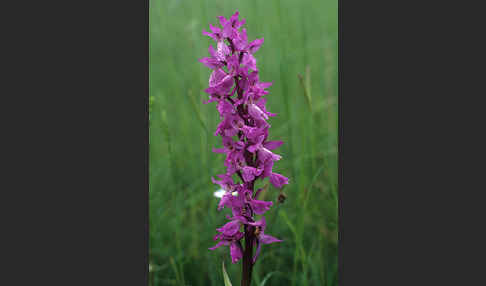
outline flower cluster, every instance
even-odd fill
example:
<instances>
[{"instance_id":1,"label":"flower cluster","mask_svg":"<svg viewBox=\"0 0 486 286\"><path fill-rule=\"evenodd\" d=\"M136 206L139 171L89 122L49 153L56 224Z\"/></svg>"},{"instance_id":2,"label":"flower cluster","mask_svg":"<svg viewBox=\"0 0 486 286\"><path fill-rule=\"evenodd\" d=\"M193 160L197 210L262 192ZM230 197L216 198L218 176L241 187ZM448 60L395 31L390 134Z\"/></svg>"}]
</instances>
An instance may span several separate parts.
<instances>
[{"instance_id":1,"label":"flower cluster","mask_svg":"<svg viewBox=\"0 0 486 286\"><path fill-rule=\"evenodd\" d=\"M218 206L218 210L228 206L232 211L232 216L227 216L229 222L217 229L218 233L214 239L220 241L211 250L224 245L229 246L233 264L242 259L244 251L241 242L242 238L251 239L251 245L257 247L253 260L254 264L260 252L261 245L281 241L265 233L266 223L265 218L255 221L254 216L264 214L272 205L272 201L263 201L257 199L261 189L254 192L254 184L257 179L269 178L270 183L279 188L288 183L288 179L280 174L272 172L273 163L282 157L271 151L282 145L283 141L267 141L270 125L266 122L270 117L276 115L266 110L266 90L272 83L259 81L258 71L253 54L258 51L265 39L257 39L248 43L246 29L241 28L246 20L239 20L237 12L228 19L222 16L218 16L221 27L210 25L211 32L202 31L204 35L211 37L216 43L216 49L209 45L209 57L201 58L200 62L213 70L209 79L209 86L205 91L211 97L205 103L216 102L221 120L214 135L222 137L223 149L213 149L214 152L225 154L226 173L217 175L218 179L212 178L213 183L220 185L225 192ZM237 184L233 178L240 178Z\"/></svg>"}]
</instances>

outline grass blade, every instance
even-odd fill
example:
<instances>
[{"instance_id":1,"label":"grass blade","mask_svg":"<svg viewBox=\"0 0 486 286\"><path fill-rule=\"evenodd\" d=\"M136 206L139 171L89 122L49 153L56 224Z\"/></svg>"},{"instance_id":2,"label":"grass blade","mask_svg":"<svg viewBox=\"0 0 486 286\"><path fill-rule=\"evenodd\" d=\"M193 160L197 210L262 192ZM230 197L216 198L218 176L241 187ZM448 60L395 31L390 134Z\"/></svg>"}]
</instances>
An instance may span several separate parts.
<instances>
[{"instance_id":1,"label":"grass blade","mask_svg":"<svg viewBox=\"0 0 486 286\"><path fill-rule=\"evenodd\" d=\"M303 89L303 93L310 111L312 114L312 101L309 93L308 86L310 86L310 83L306 84L302 75L298 74L299 81ZM306 81L309 81L307 78L306 79Z\"/></svg>"},{"instance_id":2,"label":"grass blade","mask_svg":"<svg viewBox=\"0 0 486 286\"><path fill-rule=\"evenodd\" d=\"M264 286L267 281L273 274L277 272L278 271L275 271L268 273L264 278L260 285L260 286Z\"/></svg>"},{"instance_id":3,"label":"grass blade","mask_svg":"<svg viewBox=\"0 0 486 286\"><path fill-rule=\"evenodd\" d=\"M324 167L324 165L323 163L315 173L310 183L307 188L307 191L306 196L304 200L303 208L305 209L307 206L307 204L309 197L310 192L312 188L312 186L321 173Z\"/></svg>"},{"instance_id":4,"label":"grass blade","mask_svg":"<svg viewBox=\"0 0 486 286\"><path fill-rule=\"evenodd\" d=\"M225 286L232 286L231 282L226 271L224 262L223 260L222 266L223 274L224 282Z\"/></svg>"},{"instance_id":5,"label":"grass blade","mask_svg":"<svg viewBox=\"0 0 486 286\"><path fill-rule=\"evenodd\" d=\"M208 130L207 127L203 119L200 109L197 105L195 100L192 94L192 90L190 88L187 95L187 97L188 97L194 112L196 113L197 117L198 120L201 126L207 134Z\"/></svg>"}]
</instances>

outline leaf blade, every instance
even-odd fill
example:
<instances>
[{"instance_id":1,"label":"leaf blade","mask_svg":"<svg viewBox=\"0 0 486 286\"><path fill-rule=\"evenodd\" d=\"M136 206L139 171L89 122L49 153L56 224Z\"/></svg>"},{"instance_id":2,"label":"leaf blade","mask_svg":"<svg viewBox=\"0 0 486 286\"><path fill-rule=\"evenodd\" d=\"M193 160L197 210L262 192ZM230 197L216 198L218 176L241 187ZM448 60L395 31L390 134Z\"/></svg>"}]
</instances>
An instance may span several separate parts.
<instances>
[{"instance_id":1,"label":"leaf blade","mask_svg":"<svg viewBox=\"0 0 486 286\"><path fill-rule=\"evenodd\" d=\"M264 286L267 281L273 274L277 272L278 271L273 271L269 273L268 273L264 278L260 285L260 286Z\"/></svg>"},{"instance_id":2,"label":"leaf blade","mask_svg":"<svg viewBox=\"0 0 486 286\"><path fill-rule=\"evenodd\" d=\"M223 262L222 265L223 274L224 282L225 286L232 286L231 282L225 268L224 260Z\"/></svg>"}]
</instances>

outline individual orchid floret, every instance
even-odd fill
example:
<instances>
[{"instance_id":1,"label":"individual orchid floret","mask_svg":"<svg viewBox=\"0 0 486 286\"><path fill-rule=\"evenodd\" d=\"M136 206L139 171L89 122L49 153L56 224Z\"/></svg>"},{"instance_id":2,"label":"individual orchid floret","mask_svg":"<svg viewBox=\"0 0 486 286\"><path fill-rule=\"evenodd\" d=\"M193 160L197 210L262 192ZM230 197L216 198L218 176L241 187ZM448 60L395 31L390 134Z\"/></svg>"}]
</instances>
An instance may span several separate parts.
<instances>
[{"instance_id":1,"label":"individual orchid floret","mask_svg":"<svg viewBox=\"0 0 486 286\"><path fill-rule=\"evenodd\" d=\"M241 141L234 141L231 137L225 136L223 136L223 144L224 148L217 149L213 149L214 152L217 153L222 153L231 154L229 153L240 151L244 149L245 145L245 143Z\"/></svg>"},{"instance_id":2,"label":"individual orchid floret","mask_svg":"<svg viewBox=\"0 0 486 286\"><path fill-rule=\"evenodd\" d=\"M251 116L255 119L260 120L266 120L268 119L268 115L260 109L260 107L255 104L251 103L248 106L248 111Z\"/></svg>"},{"instance_id":3,"label":"individual orchid floret","mask_svg":"<svg viewBox=\"0 0 486 286\"><path fill-rule=\"evenodd\" d=\"M220 113L220 117L222 118L226 116L224 115L235 114L235 109L233 105L227 101L223 100L219 100L217 107L218 112Z\"/></svg>"},{"instance_id":4,"label":"individual orchid floret","mask_svg":"<svg viewBox=\"0 0 486 286\"><path fill-rule=\"evenodd\" d=\"M233 28L237 29L241 27L241 26L245 24L246 20L244 19L243 19L240 21L238 20L239 16L239 12L237 11L230 17L229 21L231 24Z\"/></svg>"},{"instance_id":5,"label":"individual orchid floret","mask_svg":"<svg viewBox=\"0 0 486 286\"><path fill-rule=\"evenodd\" d=\"M265 147L265 146L270 147L274 147L276 143L263 143L265 137L264 135L260 135L255 143L256 144L250 145L247 149L248 151L252 153L258 152L259 160L263 162L267 160L267 159L271 159L273 161L277 161L281 159L280 155L275 154Z\"/></svg>"},{"instance_id":6,"label":"individual orchid floret","mask_svg":"<svg viewBox=\"0 0 486 286\"><path fill-rule=\"evenodd\" d=\"M225 61L226 63L229 53L230 55L230 50L228 46L225 44L223 40L219 40L217 44L217 50L213 50L215 49L210 45L208 49L209 53L210 53L211 57L206 57L199 60L200 62L204 64L208 67L212 69L217 69L225 66Z\"/></svg>"},{"instance_id":7,"label":"individual orchid floret","mask_svg":"<svg viewBox=\"0 0 486 286\"><path fill-rule=\"evenodd\" d=\"M224 66L224 64L220 61L215 58L211 57L206 57L199 60L199 61L208 67L212 69L217 69Z\"/></svg>"},{"instance_id":8,"label":"individual orchid floret","mask_svg":"<svg viewBox=\"0 0 486 286\"><path fill-rule=\"evenodd\" d=\"M252 71L248 76L248 83L250 86L249 90L253 94L252 99L257 102L260 98L269 93L265 89L271 86L273 82L260 82L259 79L258 72L256 71ZM266 103L262 101L263 105Z\"/></svg>"},{"instance_id":9,"label":"individual orchid floret","mask_svg":"<svg viewBox=\"0 0 486 286\"><path fill-rule=\"evenodd\" d=\"M217 45L217 49L215 52L211 45L210 47L210 51L209 51L212 56L213 57L224 63L227 59L231 52L230 49L225 42L221 40L222 41L218 41Z\"/></svg>"},{"instance_id":10,"label":"individual orchid floret","mask_svg":"<svg viewBox=\"0 0 486 286\"><path fill-rule=\"evenodd\" d=\"M253 54L254 53L259 49L262 44L263 44L264 40L263 38L259 39L256 39L249 44L248 45L247 49L249 53Z\"/></svg>"},{"instance_id":11,"label":"individual orchid floret","mask_svg":"<svg viewBox=\"0 0 486 286\"><path fill-rule=\"evenodd\" d=\"M209 87L214 89L214 93L216 93L220 95L224 95L228 93L233 85L233 79L231 75L229 75L221 69L217 69L215 70L214 70L209 79Z\"/></svg>"},{"instance_id":12,"label":"individual orchid floret","mask_svg":"<svg viewBox=\"0 0 486 286\"><path fill-rule=\"evenodd\" d=\"M234 127L233 122L234 120L238 118L236 115L232 114L226 114L221 122L219 123L217 128L214 134L216 136L220 135L224 137L232 137L237 135L239 130L239 129Z\"/></svg>"},{"instance_id":13,"label":"individual orchid floret","mask_svg":"<svg viewBox=\"0 0 486 286\"><path fill-rule=\"evenodd\" d=\"M241 224L239 220L232 220L220 228L217 229L218 233L219 232L226 237L232 237L236 235L239 231L241 226Z\"/></svg>"},{"instance_id":14,"label":"individual orchid floret","mask_svg":"<svg viewBox=\"0 0 486 286\"><path fill-rule=\"evenodd\" d=\"M244 181L246 182L250 182L252 181L263 172L263 169L259 169L249 166L244 166L242 169L242 176Z\"/></svg>"},{"instance_id":15,"label":"individual orchid floret","mask_svg":"<svg viewBox=\"0 0 486 286\"><path fill-rule=\"evenodd\" d=\"M248 53L244 53L241 64L245 67L251 69L249 70L258 71L256 64L256 60L252 55Z\"/></svg>"},{"instance_id":16,"label":"individual orchid floret","mask_svg":"<svg viewBox=\"0 0 486 286\"><path fill-rule=\"evenodd\" d=\"M221 234L215 236L215 240L219 239L219 242L214 246L208 249L212 250L216 250L215 249L225 245L229 245L230 247L230 254L232 259L232 263L236 263L237 262L243 257L240 240L244 237L244 233L238 231L234 236L225 236Z\"/></svg>"},{"instance_id":17,"label":"individual orchid floret","mask_svg":"<svg viewBox=\"0 0 486 286\"><path fill-rule=\"evenodd\" d=\"M266 160L264 163L264 168L262 173L261 176L263 178L269 177L269 180L271 184L277 188L282 188L284 184L285 185L288 184L288 178L280 174L272 172L273 164L274 164L273 160Z\"/></svg>"},{"instance_id":18,"label":"individual orchid floret","mask_svg":"<svg viewBox=\"0 0 486 286\"><path fill-rule=\"evenodd\" d=\"M254 223L248 223L256 227L255 231L255 235L257 238L256 245L257 243L257 249L254 257L253 258L253 262L255 262L259 255L261 249L261 245L264 244L269 244L277 242L281 242L283 241L271 236L264 233L266 226L266 221L264 217L262 217L262 219Z\"/></svg>"},{"instance_id":19,"label":"individual orchid floret","mask_svg":"<svg viewBox=\"0 0 486 286\"><path fill-rule=\"evenodd\" d=\"M225 174L216 175L222 180L216 180L213 178L211 178L212 182L215 184L219 184L222 189L226 191L230 191L230 192L234 190L234 183L233 179L229 176Z\"/></svg>"},{"instance_id":20,"label":"individual orchid floret","mask_svg":"<svg viewBox=\"0 0 486 286\"><path fill-rule=\"evenodd\" d=\"M231 175L237 172L242 170L246 165L246 159L243 152L233 152L233 153L227 156L227 158L224 163L227 167L227 171L226 173L227 175Z\"/></svg>"},{"instance_id":21,"label":"individual orchid floret","mask_svg":"<svg viewBox=\"0 0 486 286\"><path fill-rule=\"evenodd\" d=\"M247 41L247 36L246 29L243 28L233 40L233 44L236 50L240 51L244 51L246 48L248 44Z\"/></svg>"},{"instance_id":22,"label":"individual orchid floret","mask_svg":"<svg viewBox=\"0 0 486 286\"><path fill-rule=\"evenodd\" d=\"M271 173L269 181L277 188L282 188L284 184L285 185L288 184L288 178L280 174L276 173Z\"/></svg>"},{"instance_id":23,"label":"individual orchid floret","mask_svg":"<svg viewBox=\"0 0 486 286\"><path fill-rule=\"evenodd\" d=\"M221 29L219 27L209 24L211 32L212 33L204 31L203 29L203 34L208 36L212 38L217 42L222 41L223 39L223 37Z\"/></svg>"},{"instance_id":24,"label":"individual orchid floret","mask_svg":"<svg viewBox=\"0 0 486 286\"><path fill-rule=\"evenodd\" d=\"M250 201L250 205L254 213L258 215L261 215L268 211L273 204L273 202L269 201L264 201L255 199L251 199ZM256 193L255 196L257 195Z\"/></svg>"},{"instance_id":25,"label":"individual orchid floret","mask_svg":"<svg viewBox=\"0 0 486 286\"><path fill-rule=\"evenodd\" d=\"M245 22L244 18L240 21L238 20L239 12L237 11L236 13L231 16L229 20L228 20L223 16L218 16L218 18L223 29L222 28L222 33L223 37L233 39L238 34L238 30Z\"/></svg>"}]
</instances>

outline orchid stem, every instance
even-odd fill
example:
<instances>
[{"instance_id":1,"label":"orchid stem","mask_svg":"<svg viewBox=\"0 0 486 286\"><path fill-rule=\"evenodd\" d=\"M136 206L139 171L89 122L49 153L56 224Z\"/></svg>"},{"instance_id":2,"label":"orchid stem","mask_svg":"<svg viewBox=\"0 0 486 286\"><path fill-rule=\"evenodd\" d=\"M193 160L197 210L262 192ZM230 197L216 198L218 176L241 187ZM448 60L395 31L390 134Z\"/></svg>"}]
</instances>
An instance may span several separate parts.
<instances>
[{"instance_id":1,"label":"orchid stem","mask_svg":"<svg viewBox=\"0 0 486 286\"><path fill-rule=\"evenodd\" d=\"M251 282L251 277L253 265L252 259L253 249L253 227L249 225L245 225L245 247L243 255L242 272L241 286L250 286Z\"/></svg>"}]
</instances>

